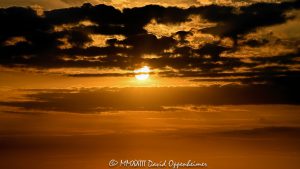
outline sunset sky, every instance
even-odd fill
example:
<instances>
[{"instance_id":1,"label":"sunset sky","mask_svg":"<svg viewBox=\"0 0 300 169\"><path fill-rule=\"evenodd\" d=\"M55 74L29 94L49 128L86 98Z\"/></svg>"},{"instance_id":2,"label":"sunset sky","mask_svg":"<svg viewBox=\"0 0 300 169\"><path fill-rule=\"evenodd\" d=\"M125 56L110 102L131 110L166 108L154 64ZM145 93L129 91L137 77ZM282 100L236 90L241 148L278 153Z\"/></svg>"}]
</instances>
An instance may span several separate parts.
<instances>
[{"instance_id":1,"label":"sunset sky","mask_svg":"<svg viewBox=\"0 0 300 169\"><path fill-rule=\"evenodd\" d=\"M185 160L191 159L208 163L209 168L242 168L251 168L294 169L299 168L300 146L300 1L285 0L40 0L0 0L0 169L96 169L109 168L108 163L110 159Z\"/></svg>"}]
</instances>

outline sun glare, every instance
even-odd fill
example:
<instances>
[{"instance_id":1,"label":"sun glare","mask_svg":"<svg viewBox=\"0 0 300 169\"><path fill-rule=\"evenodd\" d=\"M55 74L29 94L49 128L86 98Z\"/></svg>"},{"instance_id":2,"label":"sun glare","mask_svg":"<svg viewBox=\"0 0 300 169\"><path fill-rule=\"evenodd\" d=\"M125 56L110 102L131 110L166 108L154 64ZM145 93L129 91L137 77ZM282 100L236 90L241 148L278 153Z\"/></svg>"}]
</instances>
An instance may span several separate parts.
<instances>
[{"instance_id":1,"label":"sun glare","mask_svg":"<svg viewBox=\"0 0 300 169\"><path fill-rule=\"evenodd\" d=\"M145 80L149 78L150 68L147 66L145 66L139 69L135 70L134 69L135 77L138 81L139 80Z\"/></svg>"}]
</instances>

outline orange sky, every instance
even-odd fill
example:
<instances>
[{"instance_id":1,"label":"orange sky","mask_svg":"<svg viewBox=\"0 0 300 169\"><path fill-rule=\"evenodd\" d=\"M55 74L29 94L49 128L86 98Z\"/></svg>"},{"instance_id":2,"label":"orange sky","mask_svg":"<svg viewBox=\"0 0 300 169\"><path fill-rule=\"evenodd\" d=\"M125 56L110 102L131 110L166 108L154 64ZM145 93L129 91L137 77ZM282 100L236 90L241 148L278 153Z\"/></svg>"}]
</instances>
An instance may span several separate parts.
<instances>
[{"instance_id":1,"label":"orange sky","mask_svg":"<svg viewBox=\"0 0 300 169\"><path fill-rule=\"evenodd\" d=\"M244 1L228 0L213 1L209 0L90 0L86 1L80 0L1 0L0 5L0 76L0 169L106 169L111 159L122 160L175 160L180 161L193 160L207 163L210 169L267 169L298 169L300 157L300 117L299 113L300 95L300 40L300 5L299 1L290 1L248 0Z\"/></svg>"}]
</instances>

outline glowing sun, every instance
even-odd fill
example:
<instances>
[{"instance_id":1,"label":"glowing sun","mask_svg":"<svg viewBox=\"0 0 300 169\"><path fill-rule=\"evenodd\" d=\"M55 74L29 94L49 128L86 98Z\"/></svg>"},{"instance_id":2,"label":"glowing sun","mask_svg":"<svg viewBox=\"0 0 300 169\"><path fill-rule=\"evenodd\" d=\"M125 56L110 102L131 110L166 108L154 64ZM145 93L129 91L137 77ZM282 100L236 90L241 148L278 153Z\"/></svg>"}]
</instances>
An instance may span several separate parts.
<instances>
[{"instance_id":1,"label":"glowing sun","mask_svg":"<svg viewBox=\"0 0 300 169\"><path fill-rule=\"evenodd\" d=\"M138 81L139 80L145 80L149 78L150 68L147 66L145 66L139 69L135 70L134 69L135 77Z\"/></svg>"}]
</instances>

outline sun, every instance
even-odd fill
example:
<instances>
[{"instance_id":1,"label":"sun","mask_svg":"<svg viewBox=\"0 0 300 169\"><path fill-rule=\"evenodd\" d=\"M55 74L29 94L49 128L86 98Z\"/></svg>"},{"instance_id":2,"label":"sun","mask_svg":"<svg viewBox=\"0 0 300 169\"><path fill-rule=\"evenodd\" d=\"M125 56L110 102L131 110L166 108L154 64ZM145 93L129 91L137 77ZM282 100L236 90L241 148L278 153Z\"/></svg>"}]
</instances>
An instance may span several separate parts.
<instances>
[{"instance_id":1,"label":"sun","mask_svg":"<svg viewBox=\"0 0 300 169\"><path fill-rule=\"evenodd\" d=\"M143 66L142 68L135 70L134 69L135 77L137 80L141 80L141 81L145 80L149 78L150 68L147 66Z\"/></svg>"}]
</instances>

